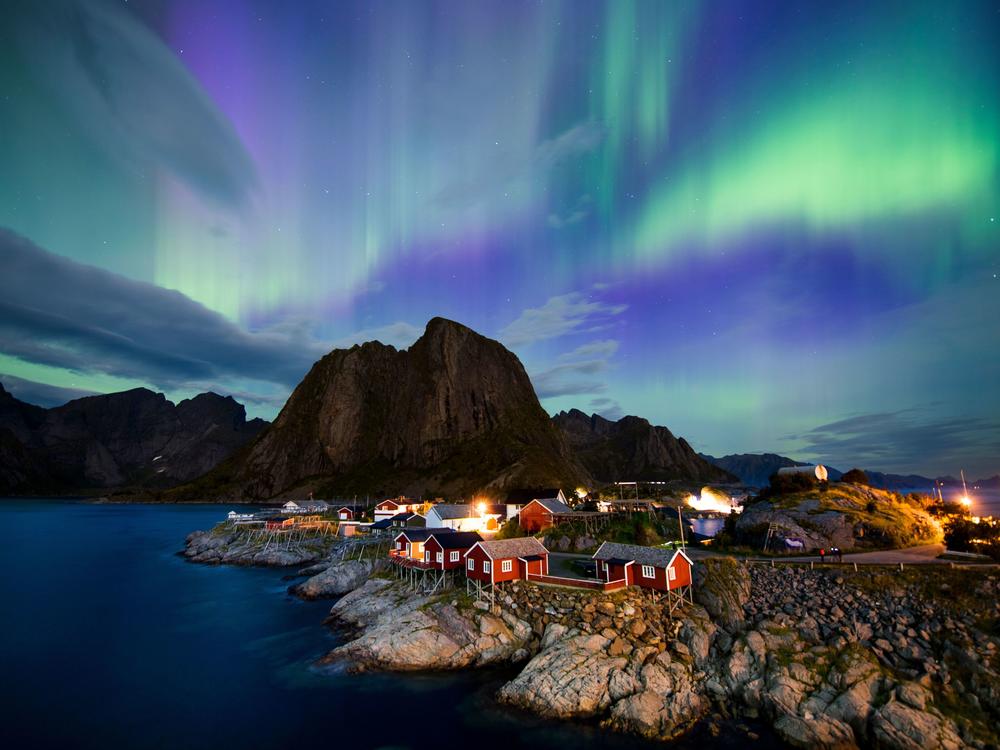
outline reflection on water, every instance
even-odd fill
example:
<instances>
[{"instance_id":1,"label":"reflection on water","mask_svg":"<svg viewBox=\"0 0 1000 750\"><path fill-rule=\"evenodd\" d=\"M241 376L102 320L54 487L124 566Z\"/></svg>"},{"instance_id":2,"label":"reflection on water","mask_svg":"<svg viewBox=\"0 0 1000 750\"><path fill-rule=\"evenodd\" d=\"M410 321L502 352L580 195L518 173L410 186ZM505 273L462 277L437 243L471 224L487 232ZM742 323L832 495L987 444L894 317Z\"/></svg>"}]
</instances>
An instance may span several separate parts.
<instances>
[{"instance_id":1,"label":"reflection on water","mask_svg":"<svg viewBox=\"0 0 1000 750\"><path fill-rule=\"evenodd\" d=\"M679 743L667 746L603 732L593 724L555 723L500 708L491 697L511 673L502 671L431 675L352 675L311 666L338 642L322 624L331 603L300 601L288 595L282 571L191 565L176 554L189 530L208 527L230 509L217 506L101 506L76 503L2 500L0 514L6 540L0 547L0 596L5 612L0 624L0 697L7 720L0 722L0 746L11 748L278 748L335 744L354 750L383 747L444 748L475 744L479 748L613 748L736 748L746 745L746 734L728 723L716 738L703 727ZM766 732L756 746L778 747Z\"/></svg>"},{"instance_id":2,"label":"reflection on water","mask_svg":"<svg viewBox=\"0 0 1000 750\"><path fill-rule=\"evenodd\" d=\"M719 518L694 518L690 520L690 525L697 534L707 537L713 537L721 531L725 523L725 519Z\"/></svg>"}]
</instances>

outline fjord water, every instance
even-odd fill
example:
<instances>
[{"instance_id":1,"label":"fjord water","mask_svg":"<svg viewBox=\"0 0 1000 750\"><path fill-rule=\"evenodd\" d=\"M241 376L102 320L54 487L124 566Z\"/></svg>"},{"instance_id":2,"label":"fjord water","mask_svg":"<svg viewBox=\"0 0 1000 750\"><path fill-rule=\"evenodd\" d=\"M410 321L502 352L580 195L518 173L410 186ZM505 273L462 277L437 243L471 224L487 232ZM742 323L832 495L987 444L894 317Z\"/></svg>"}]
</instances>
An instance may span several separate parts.
<instances>
[{"instance_id":1,"label":"fjord water","mask_svg":"<svg viewBox=\"0 0 1000 750\"><path fill-rule=\"evenodd\" d=\"M474 744L479 748L664 748L660 745L606 733L594 726L544 721L499 707L490 699L506 672L471 672L443 675L351 675L312 668L313 661L338 643L322 623L330 602L304 603L288 595L284 571L193 565L177 555L189 531L209 527L230 509L217 506L98 505L60 501L0 500L0 571L0 716L0 748L265 748L338 746L355 750L384 747L443 748ZM720 737L710 736L704 727L674 747L734 747L747 744L747 735L726 724ZM767 735L754 746L777 746Z\"/></svg>"}]
</instances>

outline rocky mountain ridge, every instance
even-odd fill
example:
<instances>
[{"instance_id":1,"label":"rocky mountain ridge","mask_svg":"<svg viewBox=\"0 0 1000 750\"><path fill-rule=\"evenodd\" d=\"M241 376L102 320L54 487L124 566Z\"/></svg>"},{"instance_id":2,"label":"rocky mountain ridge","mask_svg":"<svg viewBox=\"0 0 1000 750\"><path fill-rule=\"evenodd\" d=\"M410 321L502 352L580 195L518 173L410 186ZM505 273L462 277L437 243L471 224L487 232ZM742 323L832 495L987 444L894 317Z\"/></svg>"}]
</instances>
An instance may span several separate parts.
<instances>
[{"instance_id":1,"label":"rocky mountain ridge","mask_svg":"<svg viewBox=\"0 0 1000 750\"><path fill-rule=\"evenodd\" d=\"M731 474L709 463L696 453L684 439L676 437L665 427L652 425L648 420L635 416L626 416L614 422L596 414L588 415L576 408L556 414L552 419L583 464L596 479L607 482L622 480L653 481L685 480L702 483L736 481Z\"/></svg>"},{"instance_id":2,"label":"rocky mountain ridge","mask_svg":"<svg viewBox=\"0 0 1000 750\"><path fill-rule=\"evenodd\" d=\"M75 399L63 405L48 409L21 402L0 385L0 493L62 493L95 491L121 487L164 487L190 480L206 472L261 432L268 423L259 419L247 420L244 407L232 398L207 392L173 405L163 394L140 388L122 392Z\"/></svg>"},{"instance_id":3,"label":"rocky mountain ridge","mask_svg":"<svg viewBox=\"0 0 1000 750\"><path fill-rule=\"evenodd\" d=\"M541 406L525 370L515 355L499 344L454 321L434 317L421 337L406 351L374 341L331 352L318 361L294 391L269 430L238 455L198 482L177 492L174 497L269 499L310 488L324 494L393 493L453 495L512 486L575 486L589 484L591 477L575 458Z\"/></svg>"}]
</instances>

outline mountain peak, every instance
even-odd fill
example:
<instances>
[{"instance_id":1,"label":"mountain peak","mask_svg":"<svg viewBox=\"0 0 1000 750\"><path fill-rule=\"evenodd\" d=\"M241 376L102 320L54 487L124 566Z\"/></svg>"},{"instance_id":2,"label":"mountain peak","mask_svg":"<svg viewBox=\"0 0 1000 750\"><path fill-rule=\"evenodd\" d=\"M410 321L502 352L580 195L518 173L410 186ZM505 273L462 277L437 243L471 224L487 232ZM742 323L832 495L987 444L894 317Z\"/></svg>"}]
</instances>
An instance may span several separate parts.
<instances>
[{"instance_id":1,"label":"mountain peak","mask_svg":"<svg viewBox=\"0 0 1000 750\"><path fill-rule=\"evenodd\" d=\"M591 479L578 463L540 405L525 370L516 356L500 344L455 321L435 316L428 323L424 334L406 351L375 344L333 351L315 364L294 391L273 426L242 454L229 490L245 497L270 498L308 483L324 493L389 492L456 494L515 485L584 485Z\"/></svg>"}]
</instances>

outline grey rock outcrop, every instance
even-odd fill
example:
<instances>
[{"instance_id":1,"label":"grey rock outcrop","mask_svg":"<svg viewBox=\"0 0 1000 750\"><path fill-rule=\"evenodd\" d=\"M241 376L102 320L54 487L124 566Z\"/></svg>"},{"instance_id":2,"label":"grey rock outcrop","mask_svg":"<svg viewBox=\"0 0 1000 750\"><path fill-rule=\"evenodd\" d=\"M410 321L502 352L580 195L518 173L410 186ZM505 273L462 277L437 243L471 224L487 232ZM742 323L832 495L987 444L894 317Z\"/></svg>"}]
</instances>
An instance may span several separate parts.
<instances>
[{"instance_id":1,"label":"grey rock outcrop","mask_svg":"<svg viewBox=\"0 0 1000 750\"><path fill-rule=\"evenodd\" d=\"M379 565L380 560L350 560L334 562L317 574L310 577L306 580L293 588L293 593L307 600L333 597L348 593L356 589L366 582L371 574Z\"/></svg>"},{"instance_id":2,"label":"grey rock outcrop","mask_svg":"<svg viewBox=\"0 0 1000 750\"><path fill-rule=\"evenodd\" d=\"M397 587L376 585L371 581L357 595L340 601L331 612L332 619L355 624L364 623L365 628L359 637L336 649L321 660L323 664L343 663L352 671L411 671L444 670L509 662L522 652L532 635L530 626L510 615L500 616L476 609L462 609L447 598L408 597L408 605L402 612L395 605L401 597Z\"/></svg>"},{"instance_id":3,"label":"grey rock outcrop","mask_svg":"<svg viewBox=\"0 0 1000 750\"><path fill-rule=\"evenodd\" d=\"M188 535L183 553L190 561L200 563L271 567L290 567L313 563L327 558L337 541L330 539L300 540L284 545L266 545L260 542L251 542L244 536L222 526L210 531L195 531Z\"/></svg>"}]
</instances>

